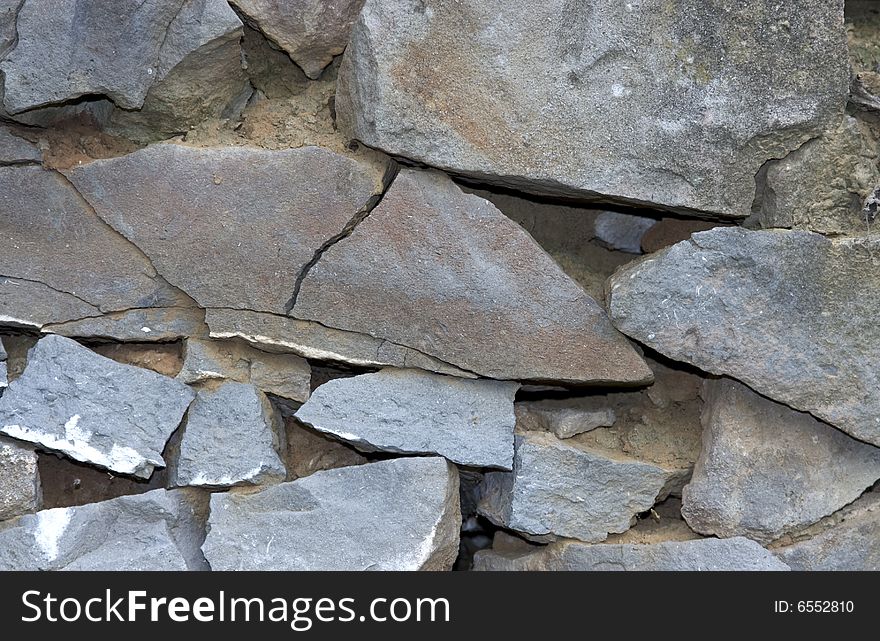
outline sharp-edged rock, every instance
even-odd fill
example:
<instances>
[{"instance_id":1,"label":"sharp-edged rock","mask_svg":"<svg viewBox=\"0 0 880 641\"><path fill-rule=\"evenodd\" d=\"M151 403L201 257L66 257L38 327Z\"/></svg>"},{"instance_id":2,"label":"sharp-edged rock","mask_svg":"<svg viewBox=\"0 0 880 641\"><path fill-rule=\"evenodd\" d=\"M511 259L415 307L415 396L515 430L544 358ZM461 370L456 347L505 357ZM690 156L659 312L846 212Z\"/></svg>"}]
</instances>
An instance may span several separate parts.
<instances>
[{"instance_id":1,"label":"sharp-edged rock","mask_svg":"<svg viewBox=\"0 0 880 641\"><path fill-rule=\"evenodd\" d=\"M552 399L518 404L517 412L532 414L532 419L545 430L553 432L558 439L565 439L601 427L609 427L614 425L616 418L614 410L609 407L603 407L604 397L597 400L592 399L562 400Z\"/></svg>"},{"instance_id":2,"label":"sharp-edged rock","mask_svg":"<svg viewBox=\"0 0 880 641\"><path fill-rule=\"evenodd\" d=\"M98 338L120 341L146 341L165 342L190 337L200 337L207 338L209 331L205 321L205 311L195 306L190 307L161 307L126 310L83 319L44 325L42 331L69 337Z\"/></svg>"},{"instance_id":3,"label":"sharp-edged rock","mask_svg":"<svg viewBox=\"0 0 880 641\"><path fill-rule=\"evenodd\" d=\"M177 428L195 394L186 385L151 371L114 362L64 337L50 335L41 339L31 351L23 374L12 382L0 401L0 433L63 453L76 460L89 463L119 473L148 478L156 466L165 466L161 454L169 437Z\"/></svg>"},{"instance_id":4,"label":"sharp-edged rock","mask_svg":"<svg viewBox=\"0 0 880 641\"><path fill-rule=\"evenodd\" d=\"M225 381L216 390L206 389L200 390L188 412L176 460L171 464L173 485L184 486L224 487L239 485L258 485L285 480L286 470L280 456L286 446L280 418L266 396L252 385Z\"/></svg>"},{"instance_id":5,"label":"sharp-edged rock","mask_svg":"<svg viewBox=\"0 0 880 641\"><path fill-rule=\"evenodd\" d=\"M379 372L332 380L318 387L309 399L295 414L298 420L320 431L350 443L361 450L413 454L438 454L457 464L475 467L489 467L510 470L512 465L515 419L513 401L519 385L511 382L461 379L412 370L383 369Z\"/></svg>"},{"instance_id":6,"label":"sharp-edged rock","mask_svg":"<svg viewBox=\"0 0 880 641\"><path fill-rule=\"evenodd\" d=\"M213 570L449 570L458 552L460 520L458 473L453 465L438 456L397 459L319 472L299 480L270 487L255 493L227 493L212 495L208 535L202 549Z\"/></svg>"},{"instance_id":7,"label":"sharp-edged rock","mask_svg":"<svg viewBox=\"0 0 880 641\"><path fill-rule=\"evenodd\" d=\"M28 445L8 439L0 438L0 521L29 512L40 510L41 502L41 487L37 455L33 448Z\"/></svg>"},{"instance_id":8,"label":"sharp-edged rock","mask_svg":"<svg viewBox=\"0 0 880 641\"><path fill-rule=\"evenodd\" d=\"M821 418L860 439L880 446L880 379L876 365L880 360L880 325L876 322L880 275L876 263L880 242L875 238L830 239L805 231L753 231L731 227L696 233L689 240L620 269L608 282L610 313L618 329L664 355L713 373L736 377L761 394Z\"/></svg>"},{"instance_id":9,"label":"sharp-edged rock","mask_svg":"<svg viewBox=\"0 0 880 641\"><path fill-rule=\"evenodd\" d=\"M707 382L705 392L703 447L690 483L683 490L682 513L691 528L700 533L725 537L743 535L766 544L787 532L805 527L838 510L857 498L880 478L880 448L856 440L811 416L762 397L736 381L722 379Z\"/></svg>"},{"instance_id":10,"label":"sharp-edged rock","mask_svg":"<svg viewBox=\"0 0 880 641\"><path fill-rule=\"evenodd\" d=\"M15 135L14 131L0 125L0 165L9 164L40 163L42 155L38 147L34 144L19 136ZM2 4L3 0L0 0L0 12L2 12Z\"/></svg>"},{"instance_id":11,"label":"sharp-edged rock","mask_svg":"<svg viewBox=\"0 0 880 641\"><path fill-rule=\"evenodd\" d=\"M634 384L650 382L651 372L629 343L613 329L603 309L560 269L533 239L486 200L462 192L449 178L437 172L403 169L377 206L348 236L329 248L304 278L292 315L338 329L366 334L406 346L483 376L497 379Z\"/></svg>"}]
</instances>

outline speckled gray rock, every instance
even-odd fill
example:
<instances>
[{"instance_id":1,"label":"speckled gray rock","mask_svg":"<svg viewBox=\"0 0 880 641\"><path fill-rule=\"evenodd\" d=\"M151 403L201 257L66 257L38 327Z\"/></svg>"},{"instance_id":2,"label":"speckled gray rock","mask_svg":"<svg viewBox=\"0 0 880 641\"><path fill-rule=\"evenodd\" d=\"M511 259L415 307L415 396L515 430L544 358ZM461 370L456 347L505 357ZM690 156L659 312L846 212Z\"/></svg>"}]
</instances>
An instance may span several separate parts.
<instances>
[{"instance_id":1,"label":"speckled gray rock","mask_svg":"<svg viewBox=\"0 0 880 641\"><path fill-rule=\"evenodd\" d=\"M318 78L323 70L335 57L343 52L348 42L352 25L364 0L280 0L230 0L268 39L286 52L303 70L309 78Z\"/></svg>"},{"instance_id":2,"label":"speckled gray rock","mask_svg":"<svg viewBox=\"0 0 880 641\"><path fill-rule=\"evenodd\" d=\"M16 29L15 29L17 14L24 0L0 0L0 60L2 60L8 50L15 44L16 36ZM0 105L0 110L2 110L2 105Z\"/></svg>"},{"instance_id":3,"label":"speckled gray rock","mask_svg":"<svg viewBox=\"0 0 880 641\"><path fill-rule=\"evenodd\" d=\"M830 239L804 231L751 231L730 226L697 233L689 240L621 268L608 282L610 315L619 330L674 360L689 362L704 370L737 378L762 394L800 410L807 411L862 440L880 446L880 374L876 365L880 360L880 325L875 321L880 297L880 272L876 264L880 243L877 238Z\"/></svg>"},{"instance_id":4,"label":"speckled gray rock","mask_svg":"<svg viewBox=\"0 0 880 641\"><path fill-rule=\"evenodd\" d=\"M880 477L880 448L856 440L811 416L761 397L742 384L728 379L706 381L704 392L703 447L690 483L683 490L682 514L692 529L703 534L727 537L742 535L766 543L787 532L805 527L834 512L856 499Z\"/></svg>"},{"instance_id":5,"label":"speckled gray rock","mask_svg":"<svg viewBox=\"0 0 880 641\"><path fill-rule=\"evenodd\" d=\"M206 389L199 391L188 412L177 456L172 468L171 483L182 486L227 487L237 485L257 485L282 481L287 473L280 456L285 447L284 435L279 417L266 396L252 385L227 381L214 390Z\"/></svg>"},{"instance_id":6,"label":"speckled gray rock","mask_svg":"<svg viewBox=\"0 0 880 641\"><path fill-rule=\"evenodd\" d=\"M460 517L458 473L455 467L437 456L397 459L319 472L295 481L273 486L256 493L225 493L212 495L208 535L202 549L213 570L449 570L458 552Z\"/></svg>"},{"instance_id":7,"label":"speckled gray rock","mask_svg":"<svg viewBox=\"0 0 880 641\"><path fill-rule=\"evenodd\" d=\"M517 413L528 414L537 425L546 430L553 432L558 439L566 439L600 427L608 427L613 426L616 420L615 412L611 407L601 407L609 402L603 397L596 399L589 398L579 399L551 399L517 404Z\"/></svg>"},{"instance_id":8,"label":"speckled gray rock","mask_svg":"<svg viewBox=\"0 0 880 641\"><path fill-rule=\"evenodd\" d=\"M869 493L831 517L798 534L796 541L774 549L777 556L794 570L813 571L880 571L880 494Z\"/></svg>"},{"instance_id":9,"label":"speckled gray rock","mask_svg":"<svg viewBox=\"0 0 880 641\"><path fill-rule=\"evenodd\" d=\"M513 401L519 385L511 382L461 379L412 370L384 369L380 372L332 380L318 387L309 400L294 414L298 420L318 430L350 443L361 450L417 454L440 454L455 463L475 467L490 467L508 470L512 468L515 419Z\"/></svg>"},{"instance_id":10,"label":"speckled gray rock","mask_svg":"<svg viewBox=\"0 0 880 641\"><path fill-rule=\"evenodd\" d=\"M772 3L707 3L702 0L645 0L638 2L552 0L538 4L522 0L444 2L437 0L368 0L356 22L340 71L340 85L336 101L341 129L371 147L484 181L529 191L588 197L737 217L748 216L755 192L755 175L766 160L781 157L842 116L850 78L843 18L843 0L784 0Z\"/></svg>"},{"instance_id":11,"label":"speckled gray rock","mask_svg":"<svg viewBox=\"0 0 880 641\"><path fill-rule=\"evenodd\" d=\"M204 537L208 503L207 495L191 490L168 490L158 489L143 494L120 497L106 501L75 507L49 509L8 522L0 530L0 569L5 570L181 571L208 569L199 549Z\"/></svg>"},{"instance_id":12,"label":"speckled gray rock","mask_svg":"<svg viewBox=\"0 0 880 641\"><path fill-rule=\"evenodd\" d=\"M0 125L0 165L9 164L19 164L36 162L40 162L42 156L38 147L32 143L17 135L11 130ZM0 0L0 7L2 7L2 0Z\"/></svg>"},{"instance_id":13,"label":"speckled gray rock","mask_svg":"<svg viewBox=\"0 0 880 641\"><path fill-rule=\"evenodd\" d=\"M384 167L370 166L317 147L273 151L244 147L196 148L160 143L126 156L96 161L66 173L103 220L142 250L167 280L185 291L204 307L225 307L285 314L299 274L322 244L341 232L348 222L381 191ZM247 228L247 235L232 231ZM158 173L164 180L153 180Z\"/></svg>"},{"instance_id":14,"label":"speckled gray rock","mask_svg":"<svg viewBox=\"0 0 880 641\"><path fill-rule=\"evenodd\" d=\"M195 393L184 384L146 369L121 364L99 355L67 338L50 335L41 339L30 352L26 369L21 377L13 381L0 400L0 433L62 453L74 459L120 473L147 478L156 466L165 466L161 454L168 438L177 428Z\"/></svg>"},{"instance_id":15,"label":"speckled gray rock","mask_svg":"<svg viewBox=\"0 0 880 641\"><path fill-rule=\"evenodd\" d=\"M215 341L195 339L187 339L183 367L177 378L186 383L195 383L213 380L229 380L252 384L264 392L303 403L310 397L311 368L306 360L292 354L277 354L260 351L243 342L235 341Z\"/></svg>"},{"instance_id":16,"label":"speckled gray rock","mask_svg":"<svg viewBox=\"0 0 880 641\"><path fill-rule=\"evenodd\" d=\"M37 465L37 454L31 446L5 438L0 438L0 521L29 512L39 510L41 501L41 489L39 471Z\"/></svg>"},{"instance_id":17,"label":"speckled gray rock","mask_svg":"<svg viewBox=\"0 0 880 641\"><path fill-rule=\"evenodd\" d=\"M478 571L784 571L790 568L755 542L742 537L728 539L700 539L688 541L674 541L651 544L586 544L578 542L564 541L523 553L512 553L484 550L476 553L473 568Z\"/></svg>"},{"instance_id":18,"label":"speckled gray rock","mask_svg":"<svg viewBox=\"0 0 880 641\"><path fill-rule=\"evenodd\" d=\"M103 338L115 341L138 342L167 342L187 337L207 337L209 332L205 319L205 311L195 306L186 307L160 307L128 310L113 312L100 316L59 323L51 323L43 326L42 331L69 337Z\"/></svg>"},{"instance_id":19,"label":"speckled gray rock","mask_svg":"<svg viewBox=\"0 0 880 641\"><path fill-rule=\"evenodd\" d=\"M597 240L604 245L611 249L636 254L642 253L641 246L641 240L644 234L658 222L654 219L611 211L604 211L597 216L594 225Z\"/></svg>"},{"instance_id":20,"label":"speckled gray rock","mask_svg":"<svg viewBox=\"0 0 880 641\"><path fill-rule=\"evenodd\" d=\"M478 511L497 525L535 536L553 535L593 542L604 540L609 533L623 532L630 527L635 515L648 509L668 494L670 488L681 480L682 472L663 469L658 465L626 458L621 455L591 450L558 440L553 435L540 432L528 432L516 435L516 450L513 472L492 472L485 474Z\"/></svg>"},{"instance_id":21,"label":"speckled gray rock","mask_svg":"<svg viewBox=\"0 0 880 641\"><path fill-rule=\"evenodd\" d=\"M463 192L448 177L438 172L402 169L376 208L346 237L328 249L303 280L292 315L338 329L361 333L403 345L483 376L500 379L633 384L651 381L651 371L630 344L613 329L603 309L563 272L529 235L486 200Z\"/></svg>"}]
</instances>

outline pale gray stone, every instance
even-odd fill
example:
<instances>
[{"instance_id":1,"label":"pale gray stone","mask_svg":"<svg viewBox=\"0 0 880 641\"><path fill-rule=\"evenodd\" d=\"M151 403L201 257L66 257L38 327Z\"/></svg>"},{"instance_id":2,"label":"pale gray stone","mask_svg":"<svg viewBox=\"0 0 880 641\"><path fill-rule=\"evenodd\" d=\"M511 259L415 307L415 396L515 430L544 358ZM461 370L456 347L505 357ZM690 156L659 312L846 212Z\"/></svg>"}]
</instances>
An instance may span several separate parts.
<instances>
[{"instance_id":1,"label":"pale gray stone","mask_svg":"<svg viewBox=\"0 0 880 641\"><path fill-rule=\"evenodd\" d=\"M537 425L546 430L553 432L558 439L566 439L600 427L612 427L616 420L615 411L609 407L600 407L608 402L603 396L595 400L587 398L583 399L545 400L518 404L518 411L530 415Z\"/></svg>"},{"instance_id":2,"label":"pale gray stone","mask_svg":"<svg viewBox=\"0 0 880 641\"><path fill-rule=\"evenodd\" d=\"M41 498L41 488L39 472L37 465L37 454L31 446L5 438L0 438L0 521L29 512L40 510Z\"/></svg>"},{"instance_id":3,"label":"pale gray stone","mask_svg":"<svg viewBox=\"0 0 880 641\"><path fill-rule=\"evenodd\" d=\"M0 0L0 60L2 60L8 50L15 44L16 36L16 20L18 12L24 0Z\"/></svg>"},{"instance_id":4,"label":"pale gray stone","mask_svg":"<svg viewBox=\"0 0 880 641\"><path fill-rule=\"evenodd\" d=\"M158 342L166 342L188 337L208 337L208 329L205 323L205 310L194 307L161 307L127 310L55 324L44 325L41 331L69 337L100 338L117 341Z\"/></svg>"},{"instance_id":5,"label":"pale gray stone","mask_svg":"<svg viewBox=\"0 0 880 641\"><path fill-rule=\"evenodd\" d=\"M37 163L41 161L42 156L38 147L34 144L15 134L12 130L0 125L0 165L9 164ZM0 12L2 12L2 0L0 0Z\"/></svg>"},{"instance_id":6,"label":"pale gray stone","mask_svg":"<svg viewBox=\"0 0 880 641\"><path fill-rule=\"evenodd\" d=\"M641 254L641 240L645 233L658 222L654 219L611 211L604 211L597 216L594 225L597 239L603 244L612 249L634 254Z\"/></svg>"}]
</instances>

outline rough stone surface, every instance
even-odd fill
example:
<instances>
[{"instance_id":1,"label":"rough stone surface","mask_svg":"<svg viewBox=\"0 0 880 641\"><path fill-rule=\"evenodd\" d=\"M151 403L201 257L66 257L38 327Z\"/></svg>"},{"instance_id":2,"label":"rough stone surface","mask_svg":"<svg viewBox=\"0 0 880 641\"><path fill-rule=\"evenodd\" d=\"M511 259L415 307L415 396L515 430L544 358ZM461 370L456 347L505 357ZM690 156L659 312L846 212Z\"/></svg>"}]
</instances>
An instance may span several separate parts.
<instances>
[{"instance_id":1,"label":"rough stone surface","mask_svg":"<svg viewBox=\"0 0 880 641\"><path fill-rule=\"evenodd\" d=\"M155 307L157 308L135 309L109 313L98 317L87 318L43 326L43 331L70 337L78 337L101 338L120 341L171 341L186 337L207 337L209 332L205 319L205 311L196 307Z\"/></svg>"},{"instance_id":2,"label":"rough stone surface","mask_svg":"<svg viewBox=\"0 0 880 641\"><path fill-rule=\"evenodd\" d=\"M9 164L16 164L40 162L42 157L40 151L37 146L21 137L16 135L13 131L0 125L0 165ZM2 0L0 0L0 12L2 12Z\"/></svg>"},{"instance_id":3,"label":"rough stone surface","mask_svg":"<svg viewBox=\"0 0 880 641\"><path fill-rule=\"evenodd\" d=\"M382 168L368 166L317 147L272 151L254 148L196 148L161 143L120 158L101 160L67 171L68 176L105 222L141 249L165 278L188 293L202 306L286 313L299 274L323 243L338 234L382 190ZM165 178L161 181L152 180L157 173ZM248 229L246 235L234 231Z\"/></svg>"},{"instance_id":4,"label":"rough stone surface","mask_svg":"<svg viewBox=\"0 0 880 641\"><path fill-rule=\"evenodd\" d=\"M148 369L168 377L175 377L180 371L182 366L181 347L179 343L109 343L90 346L92 350L117 362Z\"/></svg>"},{"instance_id":5,"label":"rough stone surface","mask_svg":"<svg viewBox=\"0 0 880 641\"><path fill-rule=\"evenodd\" d=\"M636 384L650 381L651 372L629 343L612 328L603 309L561 271L533 239L485 200L463 193L448 177L436 172L402 169L378 206L347 237L328 249L304 279L292 314L335 328L363 333L410 347L477 374L500 379Z\"/></svg>"},{"instance_id":6,"label":"rough stone surface","mask_svg":"<svg viewBox=\"0 0 880 641\"><path fill-rule=\"evenodd\" d=\"M870 492L854 503L816 525L798 534L797 539L773 550L781 560L797 571L880 571L880 494Z\"/></svg>"},{"instance_id":7,"label":"rough stone surface","mask_svg":"<svg viewBox=\"0 0 880 641\"><path fill-rule=\"evenodd\" d=\"M682 513L691 528L700 533L725 537L743 535L761 542L769 542L790 531L810 525L855 500L880 477L880 448L856 440L807 414L763 398L735 380L707 380L705 393L703 448L690 483L684 487Z\"/></svg>"},{"instance_id":8,"label":"rough stone surface","mask_svg":"<svg viewBox=\"0 0 880 641\"><path fill-rule=\"evenodd\" d=\"M592 542L605 540L609 533L622 532L631 526L635 515L648 509L668 494L668 488L680 479L680 473L664 469L660 466L620 456L613 458L601 451L592 451L560 441L550 434L532 432L517 435L513 472L490 472L485 475L479 512L497 525L532 535L542 536L549 534Z\"/></svg>"},{"instance_id":9,"label":"rough stone surface","mask_svg":"<svg viewBox=\"0 0 880 641\"><path fill-rule=\"evenodd\" d=\"M207 496L193 491L158 489L141 495L128 496L77 507L55 508L24 516L0 528L0 569L5 570L181 571L207 569L199 548L204 537L204 522L207 515Z\"/></svg>"},{"instance_id":10,"label":"rough stone surface","mask_svg":"<svg viewBox=\"0 0 880 641\"><path fill-rule=\"evenodd\" d=\"M610 211L605 211L598 215L595 222L595 227L597 238L600 242L611 249L636 254L641 253L641 238L657 223L656 219Z\"/></svg>"},{"instance_id":11,"label":"rough stone surface","mask_svg":"<svg viewBox=\"0 0 880 641\"><path fill-rule=\"evenodd\" d=\"M267 38L287 53L303 70L310 79L318 78L325 67L338 55L343 52L349 39L351 28L364 0L265 0L230 0Z\"/></svg>"},{"instance_id":12,"label":"rough stone surface","mask_svg":"<svg viewBox=\"0 0 880 641\"><path fill-rule=\"evenodd\" d=\"M172 475L172 483L181 486L227 487L237 485L258 485L284 480L287 472L279 455L285 449L284 436L279 417L266 396L253 386L234 382L225 382L215 390L200 390L189 410Z\"/></svg>"},{"instance_id":13,"label":"rough stone surface","mask_svg":"<svg viewBox=\"0 0 880 641\"><path fill-rule=\"evenodd\" d=\"M458 475L455 467L439 457L425 458L404 458L320 472L299 480L274 486L256 493L228 493L212 495L208 536L202 549L213 570L450 570L458 550L460 521Z\"/></svg>"},{"instance_id":14,"label":"rough stone surface","mask_svg":"<svg viewBox=\"0 0 880 641\"><path fill-rule=\"evenodd\" d=\"M670 218L663 218L645 232L641 239L642 251L646 253L652 253L687 239L695 232L704 231L714 228L718 224L712 222L697 220Z\"/></svg>"},{"instance_id":15,"label":"rough stone surface","mask_svg":"<svg viewBox=\"0 0 880 641\"><path fill-rule=\"evenodd\" d=\"M601 427L609 427L615 424L616 417L613 409L606 407L595 407L602 404L602 398L598 403L588 400L577 402L549 400L520 404L517 409L522 412L532 414L535 421L548 431L552 431L557 438L564 439Z\"/></svg>"},{"instance_id":16,"label":"rough stone surface","mask_svg":"<svg viewBox=\"0 0 880 641\"><path fill-rule=\"evenodd\" d=\"M15 24L18 11L24 0L0 0L0 60L2 60L8 50L15 44L16 36Z\"/></svg>"},{"instance_id":17,"label":"rough stone surface","mask_svg":"<svg viewBox=\"0 0 880 641\"><path fill-rule=\"evenodd\" d=\"M155 466L165 466L161 454L169 437L177 428L194 395L188 386L145 369L120 364L97 354L69 339L50 335L41 339L31 351L25 372L11 384L0 400L0 433L63 453L72 458L117 472L144 478L149 477Z\"/></svg>"},{"instance_id":18,"label":"rough stone surface","mask_svg":"<svg viewBox=\"0 0 880 641\"><path fill-rule=\"evenodd\" d=\"M368 463L368 459L351 447L300 425L297 421L291 418L285 420L287 444L287 453L284 461L288 471L288 480L293 480L311 475L319 471Z\"/></svg>"},{"instance_id":19,"label":"rough stone surface","mask_svg":"<svg viewBox=\"0 0 880 641\"><path fill-rule=\"evenodd\" d=\"M824 0L809 3L787 0L771 4L646 1L640 3L551 1L538 6L521 0L448 2L412 0L368 0L353 28L351 41L342 62L337 106L341 129L369 146L472 177L530 191L592 197L735 217L748 216L755 191L754 177L765 160L782 157L841 116L848 94L849 72L843 22L843 0Z\"/></svg>"},{"instance_id":20,"label":"rough stone surface","mask_svg":"<svg viewBox=\"0 0 880 641\"><path fill-rule=\"evenodd\" d=\"M784 571L790 568L755 542L742 537L727 539L704 539L688 541L662 542L648 545L614 544L591 545L578 542L563 541L529 551L508 553L489 550L476 552L474 569L481 571Z\"/></svg>"},{"instance_id":21,"label":"rough stone surface","mask_svg":"<svg viewBox=\"0 0 880 641\"><path fill-rule=\"evenodd\" d=\"M517 383L461 379L412 370L384 369L380 372L329 381L315 390L311 397L296 413L296 418L305 424L349 443L361 450L416 454L440 454L455 463L475 467L491 467L510 470L512 465L515 419L513 401L518 388Z\"/></svg>"},{"instance_id":22,"label":"rough stone surface","mask_svg":"<svg viewBox=\"0 0 880 641\"><path fill-rule=\"evenodd\" d=\"M186 343L186 349L183 367L177 378L186 383L197 383L212 380L229 380L252 384L264 392L287 399L303 402L309 398L311 370L307 361L295 355L263 352L239 341L212 341L189 339Z\"/></svg>"},{"instance_id":23,"label":"rough stone surface","mask_svg":"<svg viewBox=\"0 0 880 641\"><path fill-rule=\"evenodd\" d=\"M880 292L880 271L877 267L880 243L876 238L832 239L803 231L750 231L739 228L719 228L694 234L692 239L620 269L609 282L610 315L618 329L672 359L688 362L704 370L740 379L758 392L800 410L807 411L862 440L880 446L880 375L875 364L880 361L880 338L875 320Z\"/></svg>"},{"instance_id":24,"label":"rough stone surface","mask_svg":"<svg viewBox=\"0 0 880 641\"><path fill-rule=\"evenodd\" d=\"M41 487L37 456L33 448L27 445L7 439L0 438L0 521L29 512L40 510L41 500Z\"/></svg>"}]
</instances>

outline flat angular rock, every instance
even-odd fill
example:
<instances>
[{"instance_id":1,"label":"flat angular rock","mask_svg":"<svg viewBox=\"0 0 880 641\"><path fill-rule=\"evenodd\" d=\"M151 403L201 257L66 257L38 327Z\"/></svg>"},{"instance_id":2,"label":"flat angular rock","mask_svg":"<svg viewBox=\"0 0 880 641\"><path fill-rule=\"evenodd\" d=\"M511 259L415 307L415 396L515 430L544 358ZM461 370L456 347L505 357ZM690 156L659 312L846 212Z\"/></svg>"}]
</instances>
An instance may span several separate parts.
<instances>
[{"instance_id":1,"label":"flat angular rock","mask_svg":"<svg viewBox=\"0 0 880 641\"><path fill-rule=\"evenodd\" d=\"M705 390L703 448L689 484L684 487L682 513L692 529L703 534L727 537L742 535L766 543L786 533L809 525L851 503L880 478L880 448L856 440L807 414L763 398L739 382L724 379L706 382Z\"/></svg>"},{"instance_id":2,"label":"flat angular rock","mask_svg":"<svg viewBox=\"0 0 880 641\"><path fill-rule=\"evenodd\" d=\"M141 108L147 92L156 77L160 52L168 27L183 5L185 0L119 0L110 4L97 0L26 0L18 13L17 27L18 41L0 65L5 75L5 107L12 113L58 103L93 94L106 95L123 109Z\"/></svg>"},{"instance_id":3,"label":"flat angular rock","mask_svg":"<svg viewBox=\"0 0 880 641\"><path fill-rule=\"evenodd\" d=\"M476 553L473 569L480 571L784 571L790 568L755 542L742 537L727 539L705 539L665 542L645 545L623 544L605 544L591 545L578 542L563 541L525 552L498 552L488 549Z\"/></svg>"},{"instance_id":4,"label":"flat angular rock","mask_svg":"<svg viewBox=\"0 0 880 641\"><path fill-rule=\"evenodd\" d=\"M667 495L671 486L680 481L680 472L667 470L657 465L619 456L614 458L603 452L577 447L540 432L528 432L516 436L516 450L513 472L487 472L481 491L480 513L499 526L536 536L552 535L592 542L605 540L609 533L623 532L631 526L636 514L645 511Z\"/></svg>"},{"instance_id":5,"label":"flat angular rock","mask_svg":"<svg viewBox=\"0 0 880 641\"><path fill-rule=\"evenodd\" d=\"M84 506L49 509L8 522L0 531L0 569L5 570L179 571L208 569L198 549L204 537L204 523L207 516L207 496L193 491L157 489L140 495L126 496Z\"/></svg>"},{"instance_id":6,"label":"flat angular rock","mask_svg":"<svg viewBox=\"0 0 880 641\"><path fill-rule=\"evenodd\" d=\"M515 419L513 403L519 384L507 382L457 379L413 370L384 369L380 372L332 380L318 387L309 399L295 414L298 420L320 431L345 441L362 450L414 454L438 454L457 464L475 467L491 467L510 470L512 465Z\"/></svg>"},{"instance_id":7,"label":"flat angular rock","mask_svg":"<svg viewBox=\"0 0 880 641\"><path fill-rule=\"evenodd\" d=\"M269 353L258 350L245 343L234 341L212 341L196 339L187 339L183 367L177 377L184 383L197 383L212 380L229 380L252 384L264 392L287 399L303 402L309 398L310 391L311 369L307 361L295 355Z\"/></svg>"},{"instance_id":8,"label":"flat angular rock","mask_svg":"<svg viewBox=\"0 0 880 641\"><path fill-rule=\"evenodd\" d=\"M67 322L46 324L42 327L42 331L69 337L102 338L116 341L163 342L172 341L188 337L207 337L209 331L205 321L205 311L197 307L156 307L151 308L126 310Z\"/></svg>"},{"instance_id":9,"label":"flat angular rock","mask_svg":"<svg viewBox=\"0 0 880 641\"><path fill-rule=\"evenodd\" d=\"M319 472L299 480L270 487L256 493L225 493L212 495L208 535L202 549L213 570L449 570L458 552L460 517L458 475L455 467L439 457L397 459Z\"/></svg>"},{"instance_id":10,"label":"flat angular rock","mask_svg":"<svg viewBox=\"0 0 880 641\"><path fill-rule=\"evenodd\" d=\"M41 487L37 455L33 448L25 444L8 439L0 438L0 521L29 512L39 510L41 502Z\"/></svg>"},{"instance_id":11,"label":"flat angular rock","mask_svg":"<svg viewBox=\"0 0 880 641\"><path fill-rule=\"evenodd\" d=\"M323 70L335 57L343 52L348 42L351 28L364 0L265 0L230 0L266 37L289 55L303 70L310 79L318 78Z\"/></svg>"},{"instance_id":12,"label":"flat angular rock","mask_svg":"<svg viewBox=\"0 0 880 641\"><path fill-rule=\"evenodd\" d=\"M66 173L103 220L142 250L167 280L185 291L204 307L223 307L285 314L299 274L322 244L341 232L348 222L382 190L383 167L372 167L317 147L273 151L243 147L196 148L160 143L123 157L94 161ZM163 181L153 180L157 173L163 175ZM247 234L235 232L247 228Z\"/></svg>"},{"instance_id":13,"label":"flat angular rock","mask_svg":"<svg viewBox=\"0 0 880 641\"><path fill-rule=\"evenodd\" d=\"M634 254L641 254L641 238L657 223L655 219L609 211L605 211L598 215L595 222L595 227L597 238L601 243L612 249Z\"/></svg>"},{"instance_id":14,"label":"flat angular rock","mask_svg":"<svg viewBox=\"0 0 880 641\"><path fill-rule=\"evenodd\" d=\"M868 493L853 504L810 528L797 534L796 540L773 550L781 560L797 571L880 571L880 494Z\"/></svg>"},{"instance_id":15,"label":"flat angular rock","mask_svg":"<svg viewBox=\"0 0 880 641\"><path fill-rule=\"evenodd\" d=\"M436 172L405 169L400 172L378 206L345 238L328 249L304 278L292 315L338 329L366 334L415 349L482 376L499 379L632 384L650 382L651 372L629 343L613 329L603 309L560 269L533 239L486 200L462 192L448 177Z\"/></svg>"},{"instance_id":16,"label":"flat angular rock","mask_svg":"<svg viewBox=\"0 0 880 641\"><path fill-rule=\"evenodd\" d=\"M880 241L875 238L831 239L804 231L752 231L728 226L694 234L691 239L620 269L608 282L609 311L619 330L674 360L688 362L704 370L737 378L765 396L812 414L859 439L880 446L880 399L876 365L880 360L880 326L875 320L880 292L880 274L873 258L880 254Z\"/></svg>"},{"instance_id":17,"label":"flat angular rock","mask_svg":"<svg viewBox=\"0 0 880 641\"><path fill-rule=\"evenodd\" d=\"M177 428L194 395L191 389L179 382L151 371L114 362L64 337L50 335L41 339L30 352L26 369L20 377L12 382L0 401L0 433L62 453L74 459L127 475L148 478L156 466L165 466L161 453L169 437Z\"/></svg>"},{"instance_id":18,"label":"flat angular rock","mask_svg":"<svg viewBox=\"0 0 880 641\"><path fill-rule=\"evenodd\" d=\"M286 471L279 454L285 447L284 436L279 417L266 396L253 386L234 382L225 382L214 390L206 389L200 390L188 412L176 462L172 471L172 482L179 486L227 487L237 485L258 485L285 480Z\"/></svg>"},{"instance_id":19,"label":"flat angular rock","mask_svg":"<svg viewBox=\"0 0 880 641\"><path fill-rule=\"evenodd\" d=\"M843 114L850 77L843 20L843 0L820 0L806 5L796 0L765 4L650 0L634 3L605 0L588 3L554 0L539 4L520 0L447 2L406 0L368 0L356 22L340 71L340 85L336 102L341 130L371 147L480 180L527 191L592 198L741 218L750 214L757 172L766 160L778 158L818 134Z\"/></svg>"},{"instance_id":20,"label":"flat angular rock","mask_svg":"<svg viewBox=\"0 0 880 641\"><path fill-rule=\"evenodd\" d=\"M32 143L16 135L13 131L0 125L0 165L8 164L37 163L41 161L42 156L40 150ZM2 12L2 0L0 0L0 12Z\"/></svg>"},{"instance_id":21,"label":"flat angular rock","mask_svg":"<svg viewBox=\"0 0 880 641\"><path fill-rule=\"evenodd\" d=\"M609 407L601 407L603 399L596 402L591 399L585 399L575 402L568 399L561 401L553 399L519 404L517 411L531 415L533 420L544 429L552 432L558 439L565 439L601 427L609 427L614 425L616 418L614 410Z\"/></svg>"}]
</instances>

